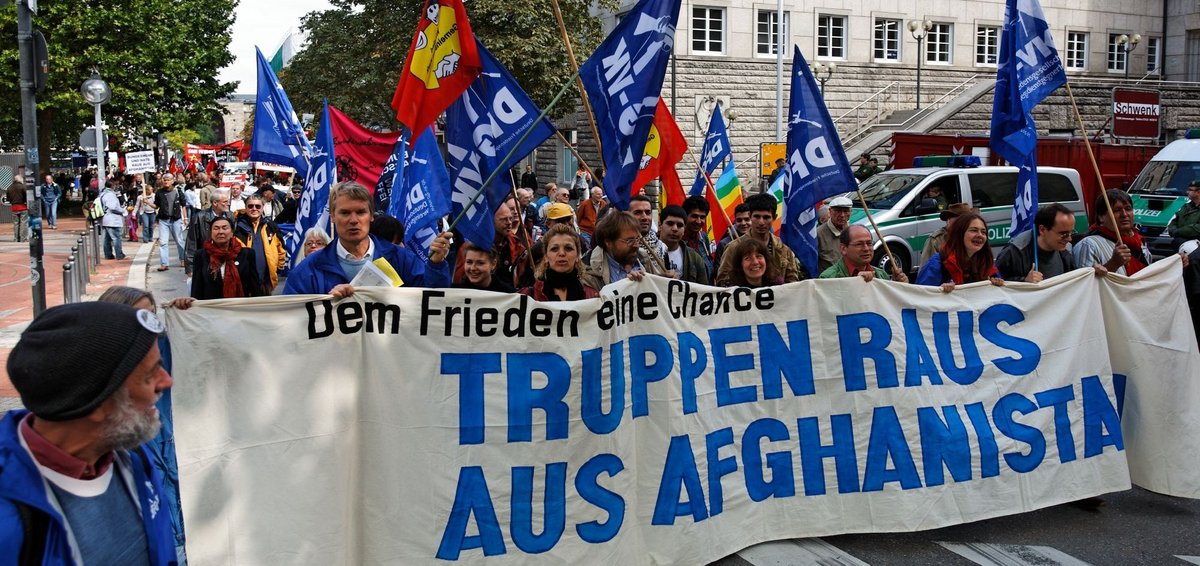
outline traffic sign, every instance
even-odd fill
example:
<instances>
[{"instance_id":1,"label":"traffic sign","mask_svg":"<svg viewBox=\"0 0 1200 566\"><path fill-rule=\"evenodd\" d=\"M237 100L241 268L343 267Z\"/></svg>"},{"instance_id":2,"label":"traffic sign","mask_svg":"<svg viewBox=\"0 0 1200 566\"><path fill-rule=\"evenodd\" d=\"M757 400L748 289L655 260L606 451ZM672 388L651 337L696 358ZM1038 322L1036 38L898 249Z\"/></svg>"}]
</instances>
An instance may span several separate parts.
<instances>
[{"instance_id":1,"label":"traffic sign","mask_svg":"<svg viewBox=\"0 0 1200 566\"><path fill-rule=\"evenodd\" d=\"M95 127L89 127L84 130L79 139L79 146L85 151L91 153L95 153L96 140ZM108 150L108 139L106 131L101 131L101 138L104 144L104 150Z\"/></svg>"}]
</instances>

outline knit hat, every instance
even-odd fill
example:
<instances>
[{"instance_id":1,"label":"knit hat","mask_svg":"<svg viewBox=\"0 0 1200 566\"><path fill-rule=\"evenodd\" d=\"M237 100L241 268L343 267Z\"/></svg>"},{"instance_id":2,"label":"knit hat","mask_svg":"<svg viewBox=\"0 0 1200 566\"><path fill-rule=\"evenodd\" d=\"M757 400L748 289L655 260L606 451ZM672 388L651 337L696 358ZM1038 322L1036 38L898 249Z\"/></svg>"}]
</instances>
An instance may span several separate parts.
<instances>
[{"instance_id":1,"label":"knit hat","mask_svg":"<svg viewBox=\"0 0 1200 566\"><path fill-rule=\"evenodd\" d=\"M39 418L51 421L65 421L88 415L115 392L142 361L165 329L161 321L151 312L120 304L103 302L84 302L59 306L45 311L29 325L10 354L7 363L7 372L24 405Z\"/></svg>"}]
</instances>

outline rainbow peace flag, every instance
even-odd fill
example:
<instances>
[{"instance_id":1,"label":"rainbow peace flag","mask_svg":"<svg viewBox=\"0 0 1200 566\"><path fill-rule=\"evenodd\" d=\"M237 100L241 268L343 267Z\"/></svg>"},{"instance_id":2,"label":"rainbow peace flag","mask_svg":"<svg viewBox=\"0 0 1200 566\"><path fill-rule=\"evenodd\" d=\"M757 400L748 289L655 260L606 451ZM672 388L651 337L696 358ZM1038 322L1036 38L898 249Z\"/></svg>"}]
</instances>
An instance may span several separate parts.
<instances>
[{"instance_id":1,"label":"rainbow peace flag","mask_svg":"<svg viewBox=\"0 0 1200 566\"><path fill-rule=\"evenodd\" d=\"M769 193L773 195L777 202L777 206L773 230L776 235L780 234L781 225L783 216L784 193L783 186L786 175L777 175L776 180L769 186Z\"/></svg>"},{"instance_id":2,"label":"rainbow peace flag","mask_svg":"<svg viewBox=\"0 0 1200 566\"><path fill-rule=\"evenodd\" d=\"M734 162L730 160L729 164L724 169L721 175L714 185L719 207L725 211L723 216L719 210L711 210L709 217L708 230L711 241L718 242L730 227L728 219L734 218L736 207L743 202L743 192ZM710 209L713 204L710 199Z\"/></svg>"}]
</instances>

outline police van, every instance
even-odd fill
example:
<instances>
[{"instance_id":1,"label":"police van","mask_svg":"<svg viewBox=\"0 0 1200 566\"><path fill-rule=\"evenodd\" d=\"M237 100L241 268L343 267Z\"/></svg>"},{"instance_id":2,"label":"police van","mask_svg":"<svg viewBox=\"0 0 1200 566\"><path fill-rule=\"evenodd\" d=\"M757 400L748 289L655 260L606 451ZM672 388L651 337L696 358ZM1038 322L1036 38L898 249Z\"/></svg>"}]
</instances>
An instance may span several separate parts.
<instances>
[{"instance_id":1,"label":"police van","mask_svg":"<svg viewBox=\"0 0 1200 566\"><path fill-rule=\"evenodd\" d=\"M1129 189L1135 218L1152 254L1160 257L1176 253L1170 235L1166 233L1166 228L1178 210L1188 202L1186 195L1187 186L1194 180L1200 179L1200 128L1189 130L1183 139L1172 142L1157 153L1134 180Z\"/></svg>"},{"instance_id":2,"label":"police van","mask_svg":"<svg viewBox=\"0 0 1200 566\"><path fill-rule=\"evenodd\" d=\"M877 174L862 182L859 188L875 221L901 269L907 273L921 266L927 258L922 257L921 253L928 236L947 223L940 218L940 211L950 204L965 202L978 209L988 225L988 238L993 247L1003 246L1008 241L1013 205L1016 195L1018 168L1011 166L980 166L979 156L946 156L942 157L919 157L914 160L914 168L889 170ZM1038 167L1039 204L1059 202L1076 214L1077 232L1088 228L1079 173L1075 169L1055 167ZM857 204L850 221L871 228L856 194L846 194ZM881 243L875 245L875 265L885 267L888 261Z\"/></svg>"}]
</instances>

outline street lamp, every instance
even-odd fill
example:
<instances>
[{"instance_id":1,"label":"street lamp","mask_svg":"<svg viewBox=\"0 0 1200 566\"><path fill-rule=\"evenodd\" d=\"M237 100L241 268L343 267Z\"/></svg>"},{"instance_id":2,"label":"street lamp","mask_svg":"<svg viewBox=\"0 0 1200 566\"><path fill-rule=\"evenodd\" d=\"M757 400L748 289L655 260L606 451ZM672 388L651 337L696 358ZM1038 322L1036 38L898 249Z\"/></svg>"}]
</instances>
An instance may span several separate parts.
<instances>
[{"instance_id":1,"label":"street lamp","mask_svg":"<svg viewBox=\"0 0 1200 566\"><path fill-rule=\"evenodd\" d=\"M1137 46L1141 38L1140 34L1135 33L1131 36L1122 33L1117 39L1117 44L1123 53L1124 78L1127 81L1129 77L1129 68L1130 66L1129 55Z\"/></svg>"},{"instance_id":2,"label":"street lamp","mask_svg":"<svg viewBox=\"0 0 1200 566\"><path fill-rule=\"evenodd\" d=\"M86 101L94 105L95 113L95 129L97 164L97 174L99 178L99 189L103 189L105 180L104 151L102 124L101 105L109 101L111 94L111 90L109 86L100 76L97 70L93 70L91 77L83 83L80 89L82 95Z\"/></svg>"},{"instance_id":3,"label":"street lamp","mask_svg":"<svg viewBox=\"0 0 1200 566\"><path fill-rule=\"evenodd\" d=\"M921 87L921 80L923 53L922 48L922 44L925 37L932 28L933 24L928 20L924 20L920 22L911 19L908 24L908 28L912 36L917 42L917 65L916 88L916 109L920 111L921 105L920 97Z\"/></svg>"},{"instance_id":4,"label":"street lamp","mask_svg":"<svg viewBox=\"0 0 1200 566\"><path fill-rule=\"evenodd\" d=\"M832 74L836 71L837 67L836 63L825 64L818 62L809 66L815 78L819 81L822 98L824 98L825 83L831 78ZM825 76L821 76L823 72Z\"/></svg>"}]
</instances>

